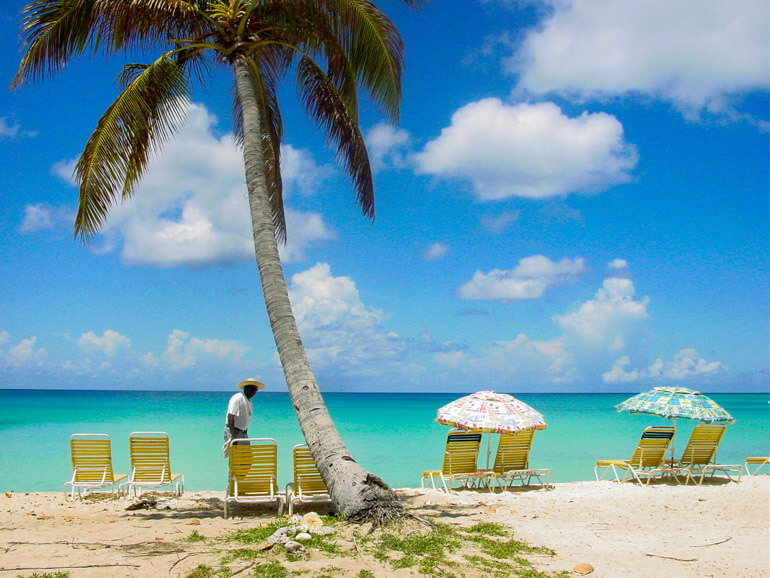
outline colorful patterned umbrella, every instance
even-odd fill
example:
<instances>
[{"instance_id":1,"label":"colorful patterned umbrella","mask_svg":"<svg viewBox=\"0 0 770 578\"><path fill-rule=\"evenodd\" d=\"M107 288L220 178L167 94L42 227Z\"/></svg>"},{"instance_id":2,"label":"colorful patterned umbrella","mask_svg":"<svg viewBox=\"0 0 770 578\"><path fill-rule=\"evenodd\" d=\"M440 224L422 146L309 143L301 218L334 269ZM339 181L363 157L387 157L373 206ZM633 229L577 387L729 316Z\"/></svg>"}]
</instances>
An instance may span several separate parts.
<instances>
[{"instance_id":1,"label":"colorful patterned umbrella","mask_svg":"<svg viewBox=\"0 0 770 578\"><path fill-rule=\"evenodd\" d=\"M476 433L515 433L519 431L532 429L537 430L545 430L547 426L542 415L531 407L510 395L496 393L492 391L480 391L475 393L465 396L447 404L438 410L436 421L443 425L451 426ZM490 453L490 441L488 436L487 459L487 469L489 469Z\"/></svg>"},{"instance_id":2,"label":"colorful patterned umbrella","mask_svg":"<svg viewBox=\"0 0 770 578\"><path fill-rule=\"evenodd\" d=\"M632 413L643 413L655 415L670 419L681 418L692 419L707 423L722 422L733 423L734 419L725 409L708 397L696 391L681 387L656 387L651 390L635 395L615 407L620 411L628 411Z\"/></svg>"},{"instance_id":3,"label":"colorful patterned umbrella","mask_svg":"<svg viewBox=\"0 0 770 578\"><path fill-rule=\"evenodd\" d=\"M544 430L547 426L542 415L531 407L510 395L496 393L492 391L480 391L475 393L465 396L447 404L438 410L436 421L443 425L452 426L475 433L513 433L527 429Z\"/></svg>"},{"instance_id":4,"label":"colorful patterned umbrella","mask_svg":"<svg viewBox=\"0 0 770 578\"><path fill-rule=\"evenodd\" d=\"M691 419L707 423L721 422L734 423L734 419L725 409L708 397L697 391L682 387L656 387L651 390L636 395L615 406L618 411L627 411L631 413L642 413L654 415L674 420L674 425L677 418ZM674 464L675 448L675 436L671 445L671 463Z\"/></svg>"}]
</instances>

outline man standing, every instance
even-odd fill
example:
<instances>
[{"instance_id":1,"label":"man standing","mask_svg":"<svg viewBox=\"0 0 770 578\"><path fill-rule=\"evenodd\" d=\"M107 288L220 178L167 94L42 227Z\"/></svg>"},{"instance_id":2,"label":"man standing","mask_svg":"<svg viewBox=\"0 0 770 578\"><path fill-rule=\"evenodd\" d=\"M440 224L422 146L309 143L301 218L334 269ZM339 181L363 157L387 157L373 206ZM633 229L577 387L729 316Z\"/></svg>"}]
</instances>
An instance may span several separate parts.
<instances>
[{"instance_id":1,"label":"man standing","mask_svg":"<svg viewBox=\"0 0 770 578\"><path fill-rule=\"evenodd\" d=\"M229 446L228 442L232 440L248 438L248 428L251 422L253 410L253 406L251 400L258 391L266 386L265 384L253 378L249 378L238 383L237 387L242 390L231 397L228 404L224 434L225 444L223 448L226 458L229 454Z\"/></svg>"}]
</instances>

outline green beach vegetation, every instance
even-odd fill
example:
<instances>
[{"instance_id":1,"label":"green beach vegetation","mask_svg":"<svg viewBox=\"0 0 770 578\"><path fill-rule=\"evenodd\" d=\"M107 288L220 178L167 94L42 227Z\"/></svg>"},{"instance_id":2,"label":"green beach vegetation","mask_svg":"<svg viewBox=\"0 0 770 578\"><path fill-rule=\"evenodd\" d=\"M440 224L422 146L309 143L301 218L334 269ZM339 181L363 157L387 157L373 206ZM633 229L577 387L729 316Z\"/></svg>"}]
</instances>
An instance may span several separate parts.
<instances>
[{"instance_id":1,"label":"green beach vegetation","mask_svg":"<svg viewBox=\"0 0 770 578\"><path fill-rule=\"evenodd\" d=\"M304 543L305 550L300 553L289 553L281 545L267 546L266 539L285 523L279 521L265 523L258 527L235 531L219 538L209 539L207 545L220 552L219 566L200 565L187 574L185 578L225 577L248 570L252 576L269 577L312 576L316 578L340 576L368 578L405 568L420 575L454 577L472 576L542 578L553 576L566 576L570 573L543 573L532 566L529 556L550 557L555 553L547 548L531 546L514 538L509 527L495 523L480 523L467 527L432 522L426 523L402 520L391 524L386 528L366 528L327 516L324 523L335 528L335 534L327 536L313 536L312 540ZM364 565L368 568L351 570L345 559L356 560L356 566Z\"/></svg>"},{"instance_id":2,"label":"green beach vegetation","mask_svg":"<svg viewBox=\"0 0 770 578\"><path fill-rule=\"evenodd\" d=\"M132 0L34 0L23 9L24 54L11 87L56 74L85 52L103 53L107 56L152 54L151 62L125 64L120 77L120 94L101 117L76 165L75 174L79 187L79 202L74 234L87 243L100 230L114 204L131 197L152 156L183 123L195 80L203 82L211 68L227 66L235 79L234 131L243 156L256 258L267 312L292 402L304 436L338 511L355 520L386 520L400 512L400 505L388 485L358 465L349 453L329 415L309 363L291 307L277 245L287 237L282 192L280 150L283 128L277 93L281 79L294 72L300 101L337 152L337 157L353 183L362 214L374 217L374 190L371 168L358 117L358 92L361 87L380 110L394 123L399 117L404 44L394 24L369 0ZM416 6L420 0L405 0L407 5Z\"/></svg>"}]
</instances>

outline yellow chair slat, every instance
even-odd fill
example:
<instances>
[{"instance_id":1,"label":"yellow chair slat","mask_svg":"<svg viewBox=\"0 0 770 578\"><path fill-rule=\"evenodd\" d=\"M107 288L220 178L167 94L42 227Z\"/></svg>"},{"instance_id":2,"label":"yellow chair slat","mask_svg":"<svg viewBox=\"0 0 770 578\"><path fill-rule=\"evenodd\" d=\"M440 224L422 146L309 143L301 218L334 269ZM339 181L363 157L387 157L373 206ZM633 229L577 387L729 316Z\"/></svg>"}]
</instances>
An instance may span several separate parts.
<instances>
[{"instance_id":1,"label":"yellow chair slat","mask_svg":"<svg viewBox=\"0 0 770 578\"><path fill-rule=\"evenodd\" d=\"M164 432L132 432L129 437L129 449L131 465L131 477L127 485L129 489L137 493L144 489L159 489L170 485L173 494L180 495L183 491L183 475L172 473L170 461L170 441L168 435Z\"/></svg>"},{"instance_id":2,"label":"yellow chair slat","mask_svg":"<svg viewBox=\"0 0 770 578\"><path fill-rule=\"evenodd\" d=\"M295 502L319 502L331 500L327 487L313 459L309 448L303 444L298 444L293 449L293 482L287 485L286 496L290 515L292 513Z\"/></svg>"},{"instance_id":3,"label":"yellow chair slat","mask_svg":"<svg viewBox=\"0 0 770 578\"><path fill-rule=\"evenodd\" d=\"M124 479L125 475L115 475L112 468L111 443L108 434L73 434L70 439L70 449L72 468L72 479L64 484L65 498L67 494L67 486L70 487L69 497L74 498L75 493L108 488L111 492L115 491L116 484Z\"/></svg>"},{"instance_id":4,"label":"yellow chair slat","mask_svg":"<svg viewBox=\"0 0 770 578\"><path fill-rule=\"evenodd\" d=\"M247 503L276 501L279 513L282 507L282 497L278 494L277 475L277 444L273 438L249 438L239 440L229 448L229 461L228 482L225 500L225 517L228 517L230 503Z\"/></svg>"},{"instance_id":5,"label":"yellow chair slat","mask_svg":"<svg viewBox=\"0 0 770 578\"><path fill-rule=\"evenodd\" d=\"M631 458L627 460L614 460L600 459L595 462L595 475L597 480L603 479L607 472L611 470L614 474L617 481L621 480L617 472L618 468L624 470L624 479L631 474L635 480L641 484L641 477L646 477L648 482L662 471L664 464L666 453L674 435L674 428L669 426L652 426L644 430ZM604 467L604 471L600 477L598 471Z\"/></svg>"}]
</instances>

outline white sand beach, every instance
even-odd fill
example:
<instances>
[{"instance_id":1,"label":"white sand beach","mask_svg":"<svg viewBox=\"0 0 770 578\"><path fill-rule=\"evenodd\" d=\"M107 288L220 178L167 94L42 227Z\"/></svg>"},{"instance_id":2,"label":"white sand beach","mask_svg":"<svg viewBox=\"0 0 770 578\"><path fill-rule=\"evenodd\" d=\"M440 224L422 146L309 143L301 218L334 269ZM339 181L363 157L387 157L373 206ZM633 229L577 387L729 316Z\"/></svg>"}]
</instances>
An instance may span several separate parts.
<instances>
[{"instance_id":1,"label":"white sand beach","mask_svg":"<svg viewBox=\"0 0 770 578\"><path fill-rule=\"evenodd\" d=\"M528 558L537 569L546 572L570 571L583 562L594 568L590 576L733 576L758 577L770 575L770 476L744 477L740 483L711 482L702 486L657 484L645 488L632 483L584 482L557 484L549 491L522 490L496 493L465 491L448 494L431 490L403 489L398 491L407 510L422 518L459 526L471 526L480 522L495 522L511 528L516 539L555 550L555 555L530 554ZM255 527L272 520L276 512L266 507L248 508L227 520L222 517L222 492L192 492L170 501L175 509L126 511L131 499L87 499L67 502L61 493L0 493L0 576L27 576L65 571L70 576L186 576L199 565L220 566L222 557L218 539L235 530ZM418 576L417 568L393 569L355 545L352 556L309 551L304 558L284 563L291 571L304 571L311 576L330 566L340 576ZM232 562L231 574L252 575L254 562ZM185 541L194 532L208 540L196 542ZM335 539L344 542L347 534L341 531Z\"/></svg>"}]
</instances>

